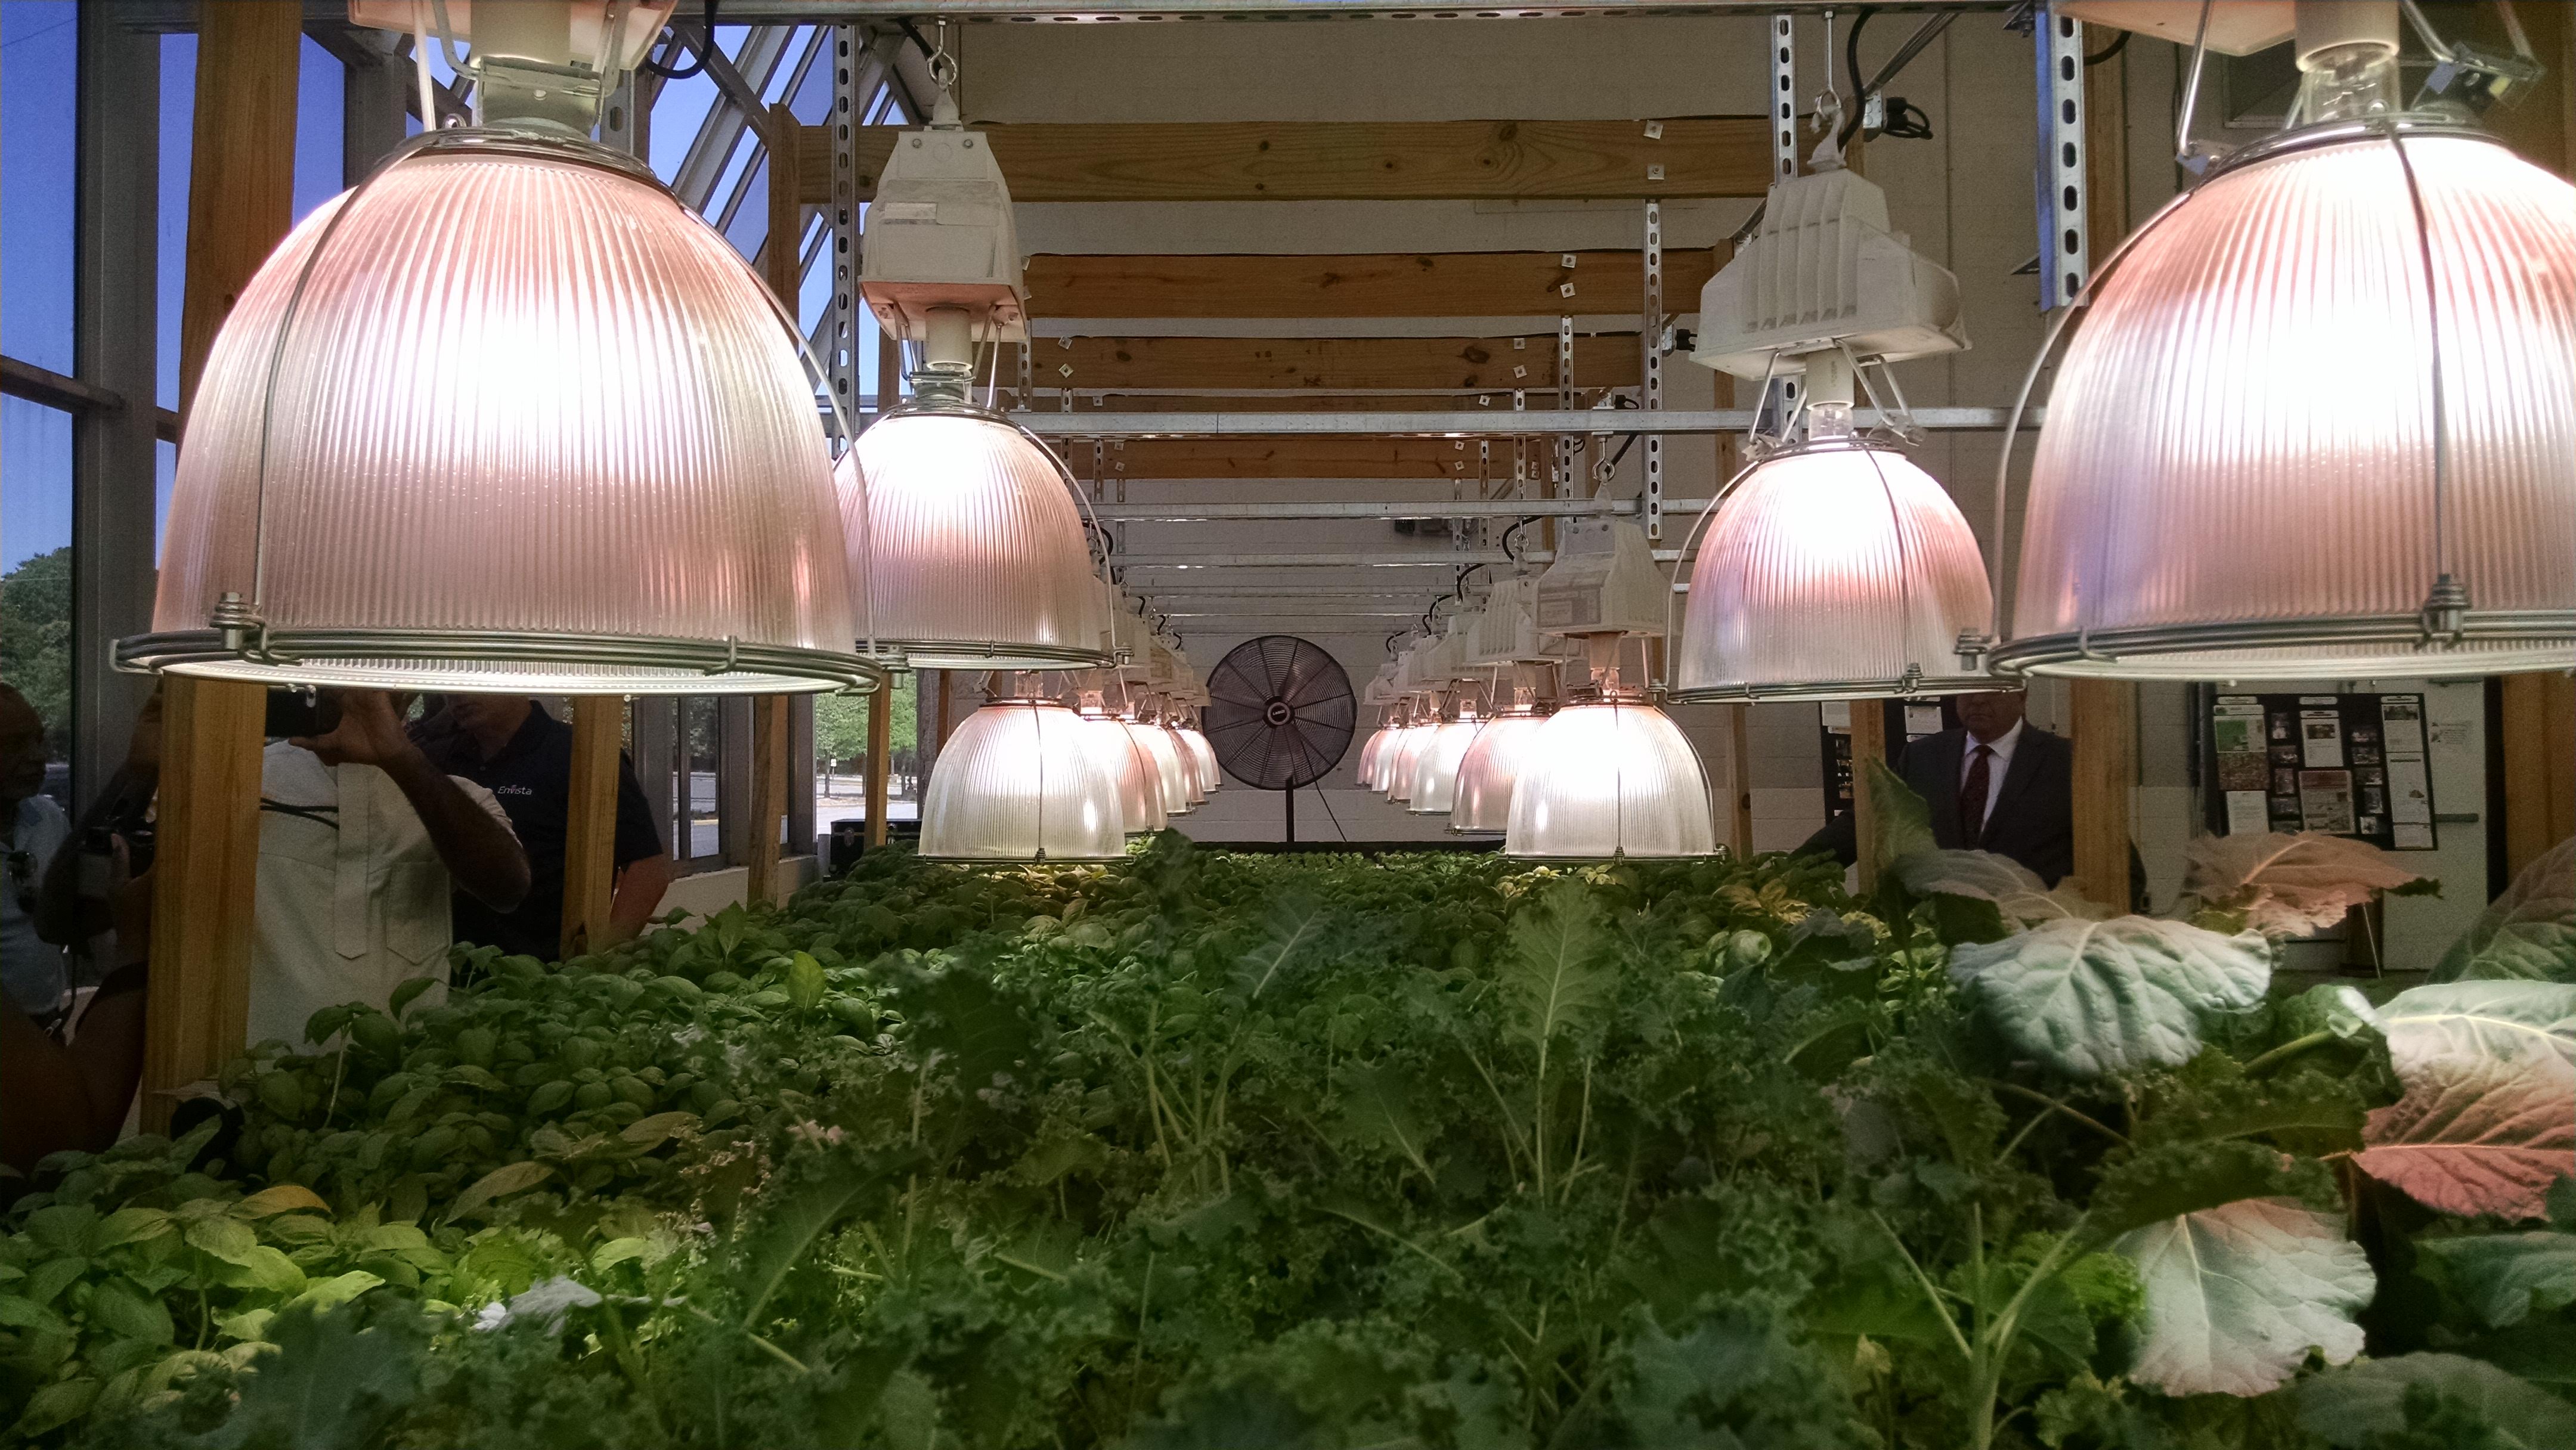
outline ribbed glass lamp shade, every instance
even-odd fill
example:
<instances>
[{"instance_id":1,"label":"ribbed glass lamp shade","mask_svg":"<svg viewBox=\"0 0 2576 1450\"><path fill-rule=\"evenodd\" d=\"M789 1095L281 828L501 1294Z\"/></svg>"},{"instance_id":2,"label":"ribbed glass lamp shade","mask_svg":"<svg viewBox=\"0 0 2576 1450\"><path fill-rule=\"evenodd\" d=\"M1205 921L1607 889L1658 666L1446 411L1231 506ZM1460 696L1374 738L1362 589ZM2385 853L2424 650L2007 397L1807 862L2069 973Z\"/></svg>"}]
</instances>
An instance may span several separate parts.
<instances>
[{"instance_id":1,"label":"ribbed glass lamp shade","mask_svg":"<svg viewBox=\"0 0 2576 1450\"><path fill-rule=\"evenodd\" d=\"M1504 853L1532 858L1688 857L1715 852L1714 823L1703 770L1694 750L1671 719L1649 704L1628 700L1571 703L1547 718L1527 743L1513 795Z\"/></svg>"},{"instance_id":2,"label":"ribbed glass lamp shade","mask_svg":"<svg viewBox=\"0 0 2576 1450\"><path fill-rule=\"evenodd\" d=\"M2560 668L2576 663L2576 189L2481 137L2382 121L2290 133L2216 174L2146 232L2102 279L2059 368L2034 463L2010 641L1996 652L1999 665L2069 675L2234 679L2455 675ZM2424 643L2436 579L2447 571L2467 595L2457 643ZM2435 490L2435 364L2448 439L2444 497ZM2425 223L2419 235L2407 164Z\"/></svg>"},{"instance_id":3,"label":"ribbed glass lamp shade","mask_svg":"<svg viewBox=\"0 0 2576 1450\"><path fill-rule=\"evenodd\" d=\"M1087 743L1085 723L1073 711L1051 701L997 701L968 715L937 755L922 803L919 853L926 858L965 861L1093 861L1118 859L1124 853L1124 821L1116 780Z\"/></svg>"},{"instance_id":4,"label":"ribbed glass lamp shade","mask_svg":"<svg viewBox=\"0 0 2576 1450\"><path fill-rule=\"evenodd\" d=\"M1487 720L1458 764L1448 827L1454 832L1503 833L1508 829L1513 794L1526 747L1547 718L1532 711L1515 710Z\"/></svg>"},{"instance_id":5,"label":"ribbed glass lamp shade","mask_svg":"<svg viewBox=\"0 0 2576 1450\"><path fill-rule=\"evenodd\" d=\"M1697 553L1676 664L1676 700L1843 699L1998 687L2005 682L1962 671L1956 646L1963 628L1983 637L1992 626L1991 593L1978 541L1944 488L1902 454L1883 448L1841 442L1775 456L1758 465L1720 506Z\"/></svg>"},{"instance_id":6,"label":"ribbed glass lamp shade","mask_svg":"<svg viewBox=\"0 0 2576 1450\"><path fill-rule=\"evenodd\" d=\"M258 269L214 341L179 452L151 634L120 643L121 664L239 680L538 694L681 693L799 690L873 677L851 652L856 622L828 449L796 347L761 283L730 245L630 160L587 144L460 129L441 133L311 214Z\"/></svg>"},{"instance_id":7,"label":"ribbed glass lamp shade","mask_svg":"<svg viewBox=\"0 0 2576 1450\"><path fill-rule=\"evenodd\" d=\"M1407 804L1411 797L1415 772L1421 753L1436 728L1431 722L1407 725L1390 748L1392 758L1388 764L1382 789L1390 803Z\"/></svg>"},{"instance_id":8,"label":"ribbed glass lamp shade","mask_svg":"<svg viewBox=\"0 0 2576 1450\"><path fill-rule=\"evenodd\" d=\"M1161 781L1158 767L1142 745L1131 736L1124 722L1113 717L1082 713L1085 746L1116 781L1124 831L1130 835L1162 830L1168 822L1162 803Z\"/></svg>"},{"instance_id":9,"label":"ribbed glass lamp shade","mask_svg":"<svg viewBox=\"0 0 2576 1450\"><path fill-rule=\"evenodd\" d=\"M978 670L1083 668L1104 662L1099 643L1107 622L1107 596L1092 567L1079 509L1053 459L1041 445L1003 421L972 411L907 410L889 414L865 431L837 471L851 559L866 562L873 615L859 616L882 652L898 651L910 667Z\"/></svg>"},{"instance_id":10,"label":"ribbed glass lamp shade","mask_svg":"<svg viewBox=\"0 0 2576 1450\"><path fill-rule=\"evenodd\" d=\"M1397 734L1393 726L1380 726L1364 744L1355 774L1356 784L1363 789L1378 789L1378 765L1389 741Z\"/></svg>"},{"instance_id":11,"label":"ribbed glass lamp shade","mask_svg":"<svg viewBox=\"0 0 2576 1450\"><path fill-rule=\"evenodd\" d=\"M1461 764L1484 722L1470 716L1438 725L1417 756L1408 808L1413 814L1444 815L1452 812L1456 782Z\"/></svg>"},{"instance_id":12,"label":"ribbed glass lamp shade","mask_svg":"<svg viewBox=\"0 0 2576 1450\"><path fill-rule=\"evenodd\" d=\"M1178 730L1186 758L1194 764L1198 787L1203 797L1214 793L1222 787L1223 772L1211 744L1196 726L1185 726Z\"/></svg>"},{"instance_id":13,"label":"ribbed glass lamp shade","mask_svg":"<svg viewBox=\"0 0 2576 1450\"><path fill-rule=\"evenodd\" d=\"M1166 816L1186 815L1193 807L1179 754L1168 733L1160 725L1129 721L1124 723L1131 736L1152 760Z\"/></svg>"},{"instance_id":14,"label":"ribbed glass lamp shade","mask_svg":"<svg viewBox=\"0 0 2576 1450\"><path fill-rule=\"evenodd\" d=\"M1178 765L1187 800L1192 807L1204 803L1207 794L1197 759L1186 738L1177 726L1165 723L1162 728L1171 746Z\"/></svg>"}]
</instances>

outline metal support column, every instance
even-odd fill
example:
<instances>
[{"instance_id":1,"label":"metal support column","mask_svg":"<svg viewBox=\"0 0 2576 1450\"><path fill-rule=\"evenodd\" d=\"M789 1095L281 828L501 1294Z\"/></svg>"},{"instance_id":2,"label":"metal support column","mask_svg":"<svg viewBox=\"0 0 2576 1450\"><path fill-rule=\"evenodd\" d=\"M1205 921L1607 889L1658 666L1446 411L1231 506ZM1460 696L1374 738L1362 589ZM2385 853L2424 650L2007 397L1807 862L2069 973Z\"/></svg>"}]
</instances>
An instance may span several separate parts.
<instances>
[{"instance_id":1,"label":"metal support column","mask_svg":"<svg viewBox=\"0 0 2576 1450\"><path fill-rule=\"evenodd\" d=\"M155 298L159 132L160 49L157 36L132 30L110 6L85 6L79 11L75 338L75 372L80 382L119 396L122 407L81 409L73 417L73 797L76 810L85 809L125 752L130 729L151 682L107 668L113 639L149 630L154 594L157 380Z\"/></svg>"},{"instance_id":2,"label":"metal support column","mask_svg":"<svg viewBox=\"0 0 2576 1450\"><path fill-rule=\"evenodd\" d=\"M1773 13L1770 24L1769 79L1774 180L1785 179L1798 174L1793 20L1790 12Z\"/></svg>"},{"instance_id":3,"label":"metal support column","mask_svg":"<svg viewBox=\"0 0 2576 1450\"><path fill-rule=\"evenodd\" d=\"M2054 2L2042 6L2034 32L2037 85L2038 190L2040 307L2050 312L2075 301L2089 275L2089 230L2087 221L2084 26L2059 12Z\"/></svg>"},{"instance_id":4,"label":"metal support column","mask_svg":"<svg viewBox=\"0 0 2576 1450\"><path fill-rule=\"evenodd\" d=\"M829 39L834 96L829 121L830 201L826 210L831 291L825 330L827 382L845 417L855 418L861 406L859 320L861 313L856 281L859 266L861 214L857 194L856 141L868 97L861 92L861 61L866 55L864 35L857 25L834 26Z\"/></svg>"},{"instance_id":5,"label":"metal support column","mask_svg":"<svg viewBox=\"0 0 2576 1450\"><path fill-rule=\"evenodd\" d=\"M1558 322L1556 379L1558 411L1565 412L1575 410L1576 399L1572 376L1574 345L1573 320L1570 315L1561 315ZM1577 479L1576 459L1581 445L1574 437L1561 435L1555 441L1554 496L1571 496Z\"/></svg>"},{"instance_id":6,"label":"metal support column","mask_svg":"<svg viewBox=\"0 0 2576 1450\"><path fill-rule=\"evenodd\" d=\"M355 28L346 34L342 115L342 185L355 187L406 137L407 102L414 84L414 71L409 62L393 53L393 37L384 31Z\"/></svg>"},{"instance_id":7,"label":"metal support column","mask_svg":"<svg viewBox=\"0 0 2576 1450\"><path fill-rule=\"evenodd\" d=\"M1661 411L1663 399L1662 373L1664 301L1660 202L1651 199L1645 203L1642 261L1643 280L1641 405L1646 411ZM1663 491L1663 438L1650 433L1643 441L1643 524L1648 540L1660 540Z\"/></svg>"}]
</instances>

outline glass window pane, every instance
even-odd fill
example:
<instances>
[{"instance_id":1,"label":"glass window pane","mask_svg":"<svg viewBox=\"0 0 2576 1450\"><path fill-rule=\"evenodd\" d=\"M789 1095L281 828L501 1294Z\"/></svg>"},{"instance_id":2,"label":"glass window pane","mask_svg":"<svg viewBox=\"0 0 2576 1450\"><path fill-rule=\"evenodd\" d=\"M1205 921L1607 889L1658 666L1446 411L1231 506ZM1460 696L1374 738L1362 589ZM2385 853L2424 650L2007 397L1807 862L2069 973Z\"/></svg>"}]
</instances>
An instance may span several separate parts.
<instances>
[{"instance_id":1,"label":"glass window pane","mask_svg":"<svg viewBox=\"0 0 2576 1450\"><path fill-rule=\"evenodd\" d=\"M683 701L683 747L687 761L683 777L685 785L686 859L704 859L719 856L721 847L718 819L718 777L722 740L720 702L712 697L690 697Z\"/></svg>"},{"instance_id":2,"label":"glass window pane","mask_svg":"<svg viewBox=\"0 0 2576 1450\"><path fill-rule=\"evenodd\" d=\"M166 531L166 523L174 486L177 448L175 443L167 439L156 440L156 491L154 556L157 564L160 559Z\"/></svg>"},{"instance_id":3,"label":"glass window pane","mask_svg":"<svg viewBox=\"0 0 2576 1450\"><path fill-rule=\"evenodd\" d=\"M344 189L345 66L309 36L302 38L297 106L297 131L293 186L293 211L297 220Z\"/></svg>"},{"instance_id":4,"label":"glass window pane","mask_svg":"<svg viewBox=\"0 0 2576 1450\"><path fill-rule=\"evenodd\" d=\"M157 400L159 407L177 409L180 350L197 39L193 33L170 33L161 37L161 79L157 216Z\"/></svg>"},{"instance_id":5,"label":"glass window pane","mask_svg":"<svg viewBox=\"0 0 2576 1450\"><path fill-rule=\"evenodd\" d=\"M0 0L0 210L8 219L0 231L0 345L1 353L68 376L77 370L73 340L78 9L72 0Z\"/></svg>"},{"instance_id":6,"label":"glass window pane","mask_svg":"<svg viewBox=\"0 0 2576 1450\"><path fill-rule=\"evenodd\" d=\"M194 34L174 33L162 36L157 232L158 404L165 408L177 408L188 205L191 168L197 39ZM291 203L297 221L344 188L345 66L308 36L302 40L297 103L297 133Z\"/></svg>"},{"instance_id":7,"label":"glass window pane","mask_svg":"<svg viewBox=\"0 0 2576 1450\"><path fill-rule=\"evenodd\" d=\"M20 690L45 724L49 756L46 791L68 805L72 683L71 602L72 424L70 414L15 397L0 397L0 680Z\"/></svg>"},{"instance_id":8,"label":"glass window pane","mask_svg":"<svg viewBox=\"0 0 2576 1450\"><path fill-rule=\"evenodd\" d=\"M768 168L766 148L758 148L757 157L725 228L727 238L747 260L756 260L768 228Z\"/></svg>"}]
</instances>

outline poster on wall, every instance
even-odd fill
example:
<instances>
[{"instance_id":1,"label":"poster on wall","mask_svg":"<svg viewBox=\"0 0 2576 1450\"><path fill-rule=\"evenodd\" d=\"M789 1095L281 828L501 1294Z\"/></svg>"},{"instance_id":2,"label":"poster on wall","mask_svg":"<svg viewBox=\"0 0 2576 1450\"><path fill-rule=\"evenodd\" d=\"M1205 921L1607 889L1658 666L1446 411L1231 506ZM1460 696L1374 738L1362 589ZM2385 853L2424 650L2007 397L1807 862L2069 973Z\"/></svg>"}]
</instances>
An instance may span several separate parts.
<instances>
[{"instance_id":1,"label":"poster on wall","mask_svg":"<svg viewBox=\"0 0 2576 1450\"><path fill-rule=\"evenodd\" d=\"M2208 828L2219 834L2304 831L2355 837L2391 850L2431 850L2437 848L2422 694L2220 694L2211 697L2206 767Z\"/></svg>"}]
</instances>

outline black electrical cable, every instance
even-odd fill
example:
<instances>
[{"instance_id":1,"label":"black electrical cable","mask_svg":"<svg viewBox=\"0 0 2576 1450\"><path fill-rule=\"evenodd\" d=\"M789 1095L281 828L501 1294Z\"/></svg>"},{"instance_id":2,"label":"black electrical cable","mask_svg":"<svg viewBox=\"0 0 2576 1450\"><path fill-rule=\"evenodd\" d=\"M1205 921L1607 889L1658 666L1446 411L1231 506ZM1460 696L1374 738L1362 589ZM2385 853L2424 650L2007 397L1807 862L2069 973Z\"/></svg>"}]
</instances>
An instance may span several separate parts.
<instances>
[{"instance_id":1,"label":"black electrical cable","mask_svg":"<svg viewBox=\"0 0 2576 1450\"><path fill-rule=\"evenodd\" d=\"M1864 6L1857 11L1846 37L1845 58L1850 82L1858 105L1865 111L1870 89L1860 69L1858 47L1862 32L1868 22L1876 12L1876 6Z\"/></svg>"},{"instance_id":2,"label":"black electrical cable","mask_svg":"<svg viewBox=\"0 0 2576 1450\"><path fill-rule=\"evenodd\" d=\"M2105 62L2121 54L2134 32L2123 31L2106 47L2101 51L2088 55L2083 64L2088 68Z\"/></svg>"},{"instance_id":3,"label":"black electrical cable","mask_svg":"<svg viewBox=\"0 0 2576 1450\"><path fill-rule=\"evenodd\" d=\"M908 18L899 18L896 22L902 34L916 46L926 60L937 54L935 48L921 36L912 20Z\"/></svg>"},{"instance_id":4,"label":"black electrical cable","mask_svg":"<svg viewBox=\"0 0 2576 1450\"><path fill-rule=\"evenodd\" d=\"M1957 11L1944 11L1932 16L1914 32L1876 77L1868 83L1854 100L1853 112L1837 136L1837 145L1847 145L1862 128L1870 95L1883 93L1886 86L1933 40L1939 37L1956 17ZM1928 139L1932 134L1928 116L1900 98L1887 98L1884 103L1887 119L1879 134L1904 139ZM1852 44L1847 47L1847 61L1856 61L1857 24ZM1851 65L1857 87L1858 67Z\"/></svg>"},{"instance_id":5,"label":"black electrical cable","mask_svg":"<svg viewBox=\"0 0 2576 1450\"><path fill-rule=\"evenodd\" d=\"M676 25L666 26L664 36L658 43L663 48L685 47L695 52L695 62L685 68L672 68L667 59L658 61L649 54L639 63L638 69L666 80L691 79L706 70L710 55L716 44L715 31L718 0L705 0L703 15L703 39L693 45Z\"/></svg>"}]
</instances>

